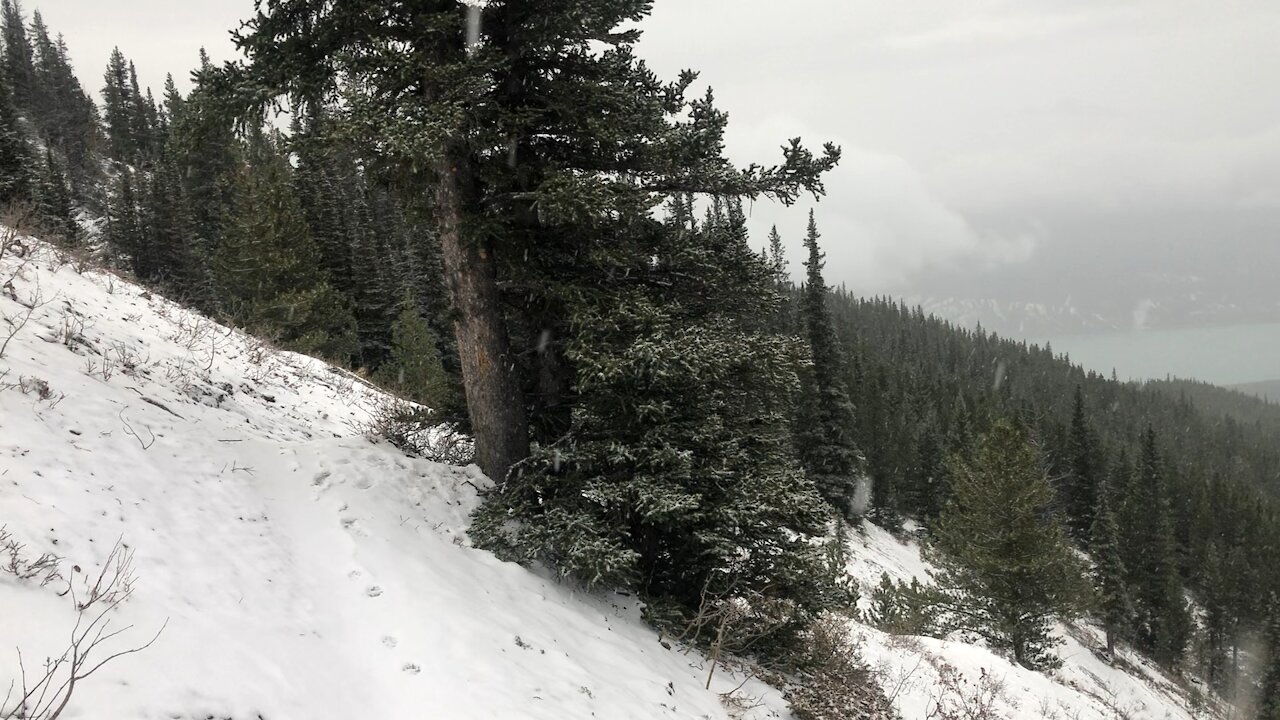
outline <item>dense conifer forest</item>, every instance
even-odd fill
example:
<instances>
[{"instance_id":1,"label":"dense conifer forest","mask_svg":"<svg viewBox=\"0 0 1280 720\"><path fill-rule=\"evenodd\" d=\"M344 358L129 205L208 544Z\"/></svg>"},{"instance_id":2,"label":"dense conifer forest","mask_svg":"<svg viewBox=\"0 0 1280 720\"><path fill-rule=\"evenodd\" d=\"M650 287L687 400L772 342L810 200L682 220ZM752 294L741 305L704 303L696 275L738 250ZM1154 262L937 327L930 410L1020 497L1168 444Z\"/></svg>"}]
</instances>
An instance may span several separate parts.
<instances>
[{"instance_id":1,"label":"dense conifer forest","mask_svg":"<svg viewBox=\"0 0 1280 720\"><path fill-rule=\"evenodd\" d=\"M723 154L727 119L693 73L660 80L633 53L648 2L564 0L534 11L520 3L496 3L471 44L460 4L418 12L372 0L272 2L235 35L246 61L216 67L201 52L191 91L143 88L125 52L113 52L99 78L76 78L57 32L14 0L3 0L3 70L0 74L0 201L5 220L285 347L349 367L433 411L406 414L403 423L455 424L475 436L475 461L498 484L471 528L476 542L511 560L544 562L571 583L640 593L656 623L676 626L705 610L707 598L740 598L750 606L751 651L791 669L822 614L851 610L853 597L837 578L848 520L866 517L885 527L930 538L945 572L936 591L889 586L885 593L914 608L919 633L970 629L1029 667L1052 667L1052 621L1088 614L1106 626L1109 642L1131 644L1169 668L1226 689L1243 673L1264 690L1263 718L1280 717L1280 668L1280 409L1190 381L1128 383L1083 370L1052 350L949 324L900 303L826 285L820 210L809 218L803 281L795 283L776 232L766 240L747 237L744 202L824 195L822 176L840 161L840 149L787 142L777 163L737 168ZM1265 636L1272 646L1270 666L1247 671L1245 645Z\"/></svg>"}]
</instances>

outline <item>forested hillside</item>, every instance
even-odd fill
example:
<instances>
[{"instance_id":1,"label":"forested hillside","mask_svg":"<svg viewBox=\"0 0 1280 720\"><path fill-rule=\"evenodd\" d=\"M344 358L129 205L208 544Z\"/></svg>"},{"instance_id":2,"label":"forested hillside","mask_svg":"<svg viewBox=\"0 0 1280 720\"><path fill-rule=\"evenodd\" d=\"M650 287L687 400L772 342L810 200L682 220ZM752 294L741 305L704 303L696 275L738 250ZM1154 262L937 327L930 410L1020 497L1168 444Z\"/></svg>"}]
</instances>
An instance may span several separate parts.
<instances>
[{"instance_id":1,"label":"forested hillside","mask_svg":"<svg viewBox=\"0 0 1280 720\"><path fill-rule=\"evenodd\" d=\"M1185 654L1217 683L1228 683L1227 649L1235 663L1238 645L1265 626L1271 595L1280 584L1280 523L1274 498L1280 490L1280 445L1270 406L1208 386L1188 386L1185 393L1171 393L1172 383L1123 383L1081 369L1051 350L959 328L887 299L862 299L836 294L831 306L852 360L847 380L858 409L856 428L875 485L872 514L891 526L904 516L932 518L946 505L951 478L950 453L967 453L975 435L996 419L1007 418L1029 427L1051 472L1059 510L1075 540L1099 556L1093 535L1100 508L1114 514L1121 541L1115 549L1133 600L1152 605L1128 617L1130 635L1143 647L1171 661ZM1202 634L1193 634L1175 588L1185 582L1204 611ZM1237 398L1252 411L1252 422L1236 416L1217 398Z\"/></svg>"},{"instance_id":2,"label":"forested hillside","mask_svg":"<svg viewBox=\"0 0 1280 720\"><path fill-rule=\"evenodd\" d=\"M395 394L370 433L415 453L415 439L446 425L474 438L474 463L493 481L470 521L470 540L502 559L546 568L564 584L640 596L650 623L711 658L737 657L785 689L800 720L888 716L890 706L841 628L865 619L892 633L977 641L1027 670L1053 672L1064 628L1084 618L1103 628L1108 662L1130 645L1188 684L1195 677L1267 720L1280 717L1280 427L1269 406L1222 407L1216 392L1129 384L1083 371L1052 351L953 326L897 303L827 288L819 213L809 215L804 282L793 282L776 230L762 253L745 228L750 201L820 198L841 149L788 140L775 164L733 165L724 153L727 118L692 71L662 81L633 52L651 3L634 0L407 4L270 0L233 35L244 59L216 67L200 52L191 92L139 88L136 69L119 49L107 60L96 102L71 71L64 44L14 0L3 0L4 60L0 81L0 257L25 257L24 235L46 237L75 268L105 267L275 345L346 366ZM868 599L846 573L864 519L897 533L921 527L933 579L926 586L889 579ZM13 339L47 298L9 285L3 319Z\"/></svg>"}]
</instances>

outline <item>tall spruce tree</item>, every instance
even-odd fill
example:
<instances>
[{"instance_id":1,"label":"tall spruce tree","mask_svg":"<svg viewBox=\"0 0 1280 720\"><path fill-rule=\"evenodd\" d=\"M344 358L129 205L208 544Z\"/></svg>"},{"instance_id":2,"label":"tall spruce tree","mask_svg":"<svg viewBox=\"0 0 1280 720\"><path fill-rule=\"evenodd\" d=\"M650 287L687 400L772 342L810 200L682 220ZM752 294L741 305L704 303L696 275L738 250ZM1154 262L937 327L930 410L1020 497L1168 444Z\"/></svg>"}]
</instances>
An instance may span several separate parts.
<instances>
[{"instance_id":1,"label":"tall spruce tree","mask_svg":"<svg viewBox=\"0 0 1280 720\"><path fill-rule=\"evenodd\" d=\"M236 39L250 59L248 83L228 76L227 88L251 92L250 103L264 104L286 91L303 106L335 90L345 98L334 126L354 140L374 168L396 177L411 195L431 197L443 262L456 315L454 331L480 467L499 481L528 452L530 432L524 388L532 388L551 422L538 424L544 441L565 426L571 415L573 368L569 357L571 284L586 282L575 270L582 256L616 233L614 226L647 214L665 195L686 192L752 197L766 193L789 201L804 189L820 191L819 175L838 160L835 147L816 157L797 143L788 147L782 165L735 170L722 155L725 118L707 98L687 99L692 73L671 84L659 82L631 50L640 33L628 27L647 16L652 4L643 0L567 0L552 7L514 0L474 7L457 0L422 7L363 0L334 4L302 0L269 0ZM504 313L504 289L517 314ZM467 42L469 17L477 40ZM384 52L389 45L398 49L393 59Z\"/></svg>"},{"instance_id":2,"label":"tall spruce tree","mask_svg":"<svg viewBox=\"0 0 1280 720\"><path fill-rule=\"evenodd\" d=\"M4 51L3 70L9 81L15 106L25 110L31 109L37 93L32 45L27 35L25 17L19 0L0 0L0 23L3 27Z\"/></svg>"},{"instance_id":3,"label":"tall spruce tree","mask_svg":"<svg viewBox=\"0 0 1280 720\"><path fill-rule=\"evenodd\" d=\"M814 216L811 210L805 242L808 251L807 280L802 299L801 309L811 354L812 366L805 378L804 396L796 434L800 457L807 473L825 499L843 515L850 518L865 510L866 497L859 498L859 483L863 478L863 459L854 442L856 424L853 406L843 382L845 364L827 305L828 290L823 276L824 256L818 244L819 234ZM891 516L893 508L876 508Z\"/></svg>"},{"instance_id":4,"label":"tall spruce tree","mask_svg":"<svg viewBox=\"0 0 1280 720\"><path fill-rule=\"evenodd\" d=\"M127 162L133 160L138 147L133 130L134 111L136 99L132 95L132 90L129 81L129 63L117 46L111 53L104 76L104 85L102 90L103 106L103 115L111 157L117 160Z\"/></svg>"},{"instance_id":5,"label":"tall spruce tree","mask_svg":"<svg viewBox=\"0 0 1280 720\"><path fill-rule=\"evenodd\" d=\"M0 73L0 210L7 208L10 204L31 201L33 190L33 180L31 172L31 154L17 121L17 111L13 102L6 73Z\"/></svg>"},{"instance_id":6,"label":"tall spruce tree","mask_svg":"<svg viewBox=\"0 0 1280 720\"><path fill-rule=\"evenodd\" d=\"M61 37L52 38L38 11L33 18L31 35L34 50L36 94L30 114L45 145L58 153L70 183L72 198L83 205L92 204L95 210L100 207L97 190L101 175L100 157L96 154L100 133L96 106L84 90L71 68L66 46Z\"/></svg>"},{"instance_id":7,"label":"tall spruce tree","mask_svg":"<svg viewBox=\"0 0 1280 720\"><path fill-rule=\"evenodd\" d=\"M1099 505L1093 513L1089 545L1093 561L1093 578L1097 601L1097 614L1104 630L1108 655L1114 656L1115 641L1130 625L1133 609L1126 581L1126 573L1121 555L1120 532L1113 509L1112 491L1104 486L1099 494Z\"/></svg>"},{"instance_id":8,"label":"tall spruce tree","mask_svg":"<svg viewBox=\"0 0 1280 720\"><path fill-rule=\"evenodd\" d=\"M1129 583L1134 593L1137 644L1166 666L1172 666L1180 659L1188 641L1191 627L1178 569L1177 552L1164 467L1161 461L1154 429L1148 426L1143 435L1140 458L1128 486L1128 495L1125 500L1124 525L1126 554L1125 565L1129 572Z\"/></svg>"},{"instance_id":9,"label":"tall spruce tree","mask_svg":"<svg viewBox=\"0 0 1280 720\"><path fill-rule=\"evenodd\" d=\"M1033 668L1055 667L1058 663L1051 650L1058 644L1051 632L1054 620L1077 612L1082 569L1068 545L1063 527L1048 513L1054 497L1043 462L1023 431L1001 419L983 436L973 457L955 456L952 469L952 498L934 527L938 585L957 625L983 636L994 648L1008 650L1019 664Z\"/></svg>"},{"instance_id":10,"label":"tall spruce tree","mask_svg":"<svg viewBox=\"0 0 1280 720\"><path fill-rule=\"evenodd\" d=\"M1101 453L1096 434L1088 420L1082 387L1077 384L1068 440L1068 471L1062 485L1061 500L1066 512L1068 530L1074 539L1085 544L1089 542L1094 513L1099 503L1099 491L1103 470L1101 466Z\"/></svg>"}]
</instances>

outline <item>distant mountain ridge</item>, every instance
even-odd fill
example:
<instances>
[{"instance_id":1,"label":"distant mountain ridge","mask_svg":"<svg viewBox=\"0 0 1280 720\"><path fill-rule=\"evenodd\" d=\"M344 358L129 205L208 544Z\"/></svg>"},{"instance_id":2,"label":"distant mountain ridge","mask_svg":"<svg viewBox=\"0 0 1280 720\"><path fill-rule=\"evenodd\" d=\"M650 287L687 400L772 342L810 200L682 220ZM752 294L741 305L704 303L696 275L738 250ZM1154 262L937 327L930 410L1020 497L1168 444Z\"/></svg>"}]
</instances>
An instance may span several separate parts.
<instances>
[{"instance_id":1,"label":"distant mountain ridge","mask_svg":"<svg viewBox=\"0 0 1280 720\"><path fill-rule=\"evenodd\" d=\"M1280 379L1271 380L1240 384L1229 386L1229 389L1242 393L1256 396L1275 403L1280 403Z\"/></svg>"},{"instance_id":2,"label":"distant mountain ridge","mask_svg":"<svg viewBox=\"0 0 1280 720\"><path fill-rule=\"evenodd\" d=\"M1280 306L1245 306L1191 292L1184 294L1122 301L1092 298L1086 301L1069 296L1057 302L987 297L937 296L910 296L905 299L910 306L920 305L925 312L966 328L981 327L1004 337L1037 338L1134 330L1154 330L1280 322ZM1271 397L1280 397L1279 391Z\"/></svg>"}]
</instances>

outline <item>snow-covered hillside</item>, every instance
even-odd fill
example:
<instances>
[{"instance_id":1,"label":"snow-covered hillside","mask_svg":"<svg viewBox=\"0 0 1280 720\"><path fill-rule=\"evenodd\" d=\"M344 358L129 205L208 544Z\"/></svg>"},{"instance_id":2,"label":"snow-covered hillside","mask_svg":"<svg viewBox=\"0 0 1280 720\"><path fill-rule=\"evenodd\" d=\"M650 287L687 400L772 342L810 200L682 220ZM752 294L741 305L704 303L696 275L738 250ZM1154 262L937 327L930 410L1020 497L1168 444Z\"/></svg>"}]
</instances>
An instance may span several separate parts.
<instances>
[{"instance_id":1,"label":"snow-covered hillside","mask_svg":"<svg viewBox=\"0 0 1280 720\"><path fill-rule=\"evenodd\" d=\"M904 718L926 718L940 706L959 713L953 717L976 717L968 713L983 707L990 713L979 717L1056 720L1188 720L1215 716L1208 707L1194 707L1189 694L1160 673L1159 669L1137 654L1118 647L1115 663L1108 663L1100 654L1106 642L1100 629L1084 622L1069 627L1060 625L1056 631L1065 643L1056 650L1064 665L1050 674L1031 672L975 644L929 638L893 636L861 624L855 627L866 662L879 673L881 684ZM876 586L885 572L896 581L929 581L929 566L921 557L920 548L914 541L899 539L875 525L864 523L852 542L849 572L865 590Z\"/></svg>"},{"instance_id":2,"label":"snow-covered hillside","mask_svg":"<svg viewBox=\"0 0 1280 720\"><path fill-rule=\"evenodd\" d=\"M98 657L143 644L164 627L154 646L111 662L79 685L64 717L103 720L157 718L312 720L347 718L724 718L719 696L740 683L725 673L707 691L701 658L664 648L627 597L592 597L471 548L464 531L479 488L488 482L478 472L413 460L386 445L371 445L353 430L380 394L353 376L306 357L275 351L114 277L51 266L49 250L38 249L39 260L13 281L14 295L24 303L38 293L44 301L0 359L6 390L0 392L0 523L34 555L49 551L64 557L63 574L95 577L118 537L134 551L134 595L110 615L110 630L133 626L98 649ZM30 678L46 656L59 656L67 646L77 615L60 582L42 587L0 572L0 696L18 673L19 648ZM776 690L753 684L742 689L785 708ZM27 311L5 293L0 312L18 319Z\"/></svg>"},{"instance_id":3,"label":"snow-covered hillside","mask_svg":"<svg viewBox=\"0 0 1280 720\"><path fill-rule=\"evenodd\" d=\"M0 522L30 557L55 552L81 603L118 540L132 552L133 595L105 618L114 635L95 650L98 659L154 641L147 649L115 659L78 684L64 717L106 720L217 718L280 720L462 718L730 718L719 694L735 691L743 677L717 672L710 691L703 689L708 669L697 653L666 647L640 619L635 600L622 596L594 596L471 548L465 530L479 490L489 482L477 472L408 458L389 446L369 443L356 428L384 397L360 379L310 358L277 351L110 275L58 265L51 250L34 243L35 260L14 276L19 257L3 258L0 342L19 325L0 362ZM1074 630L1063 651L1067 666L1051 677L1023 670L975 645L892 636L855 624L865 654L905 719L936 717L939 703L992 699L993 718L1186 718L1195 716L1171 684L1134 656L1123 656L1133 675L1111 668L1088 649L1099 644L1095 629ZM0 571L0 696L19 675L19 649L29 682L68 647L78 615L64 579L44 585ZM855 538L851 572L869 591L885 570L898 579L926 574L917 549L868 524ZM735 695L761 701L746 717L789 717L779 691L751 679Z\"/></svg>"}]
</instances>

